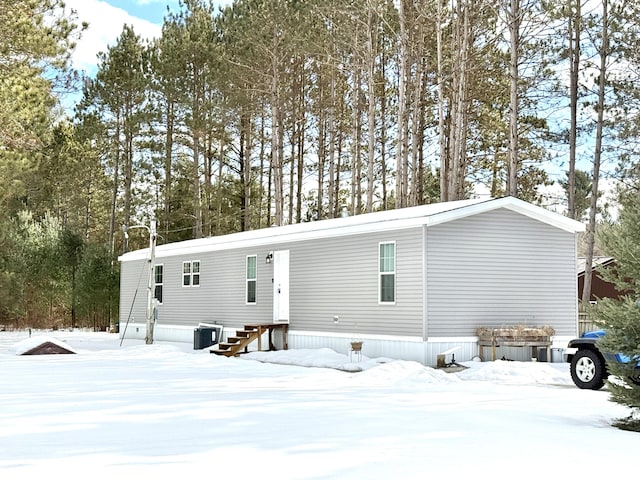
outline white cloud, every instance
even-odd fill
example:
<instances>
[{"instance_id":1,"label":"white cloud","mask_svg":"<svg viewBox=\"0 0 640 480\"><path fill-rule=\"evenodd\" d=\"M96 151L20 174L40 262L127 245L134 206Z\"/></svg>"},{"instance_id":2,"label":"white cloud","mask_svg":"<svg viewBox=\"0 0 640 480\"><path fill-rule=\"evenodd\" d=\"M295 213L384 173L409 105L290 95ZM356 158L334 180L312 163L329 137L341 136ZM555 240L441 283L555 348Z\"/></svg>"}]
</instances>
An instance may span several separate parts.
<instances>
[{"instance_id":1,"label":"white cloud","mask_svg":"<svg viewBox=\"0 0 640 480\"><path fill-rule=\"evenodd\" d=\"M161 32L161 25L152 23L146 20L133 16L124 10L110 5L104 1L96 0L66 0L67 7L76 11L78 22L86 22L90 25L83 33L82 37L78 42L72 58L74 67L91 75L95 73L97 62L97 53L106 51L108 47L114 45L120 35L125 24L132 25L137 35L146 40L158 37Z\"/></svg>"},{"instance_id":2,"label":"white cloud","mask_svg":"<svg viewBox=\"0 0 640 480\"><path fill-rule=\"evenodd\" d=\"M169 6L177 8L179 4L180 3L176 0L171 1L167 0L138 0L136 3L139 5L145 5L160 4L164 6L169 5Z\"/></svg>"}]
</instances>

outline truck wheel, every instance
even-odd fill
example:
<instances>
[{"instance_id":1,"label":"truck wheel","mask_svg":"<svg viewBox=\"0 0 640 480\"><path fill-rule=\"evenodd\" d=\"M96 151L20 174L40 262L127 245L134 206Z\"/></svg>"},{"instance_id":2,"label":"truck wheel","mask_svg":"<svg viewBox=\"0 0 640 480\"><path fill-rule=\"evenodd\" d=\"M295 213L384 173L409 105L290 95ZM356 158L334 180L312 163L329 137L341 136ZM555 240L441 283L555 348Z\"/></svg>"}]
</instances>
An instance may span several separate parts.
<instances>
[{"instance_id":1,"label":"truck wheel","mask_svg":"<svg viewBox=\"0 0 640 480\"><path fill-rule=\"evenodd\" d=\"M579 350L574 356L571 362L570 371L572 379L576 386L582 389L587 389L598 390L604 386L605 374L605 369L604 362L597 353L591 350Z\"/></svg>"}]
</instances>

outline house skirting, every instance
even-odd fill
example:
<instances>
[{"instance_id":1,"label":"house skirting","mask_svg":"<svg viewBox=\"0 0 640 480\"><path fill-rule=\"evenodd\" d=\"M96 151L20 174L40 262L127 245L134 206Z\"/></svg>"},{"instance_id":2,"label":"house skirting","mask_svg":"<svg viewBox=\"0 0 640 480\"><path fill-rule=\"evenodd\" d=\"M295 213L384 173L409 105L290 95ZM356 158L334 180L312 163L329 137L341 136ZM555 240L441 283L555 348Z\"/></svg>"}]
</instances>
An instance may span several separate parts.
<instances>
[{"instance_id":1,"label":"house skirting","mask_svg":"<svg viewBox=\"0 0 640 480\"><path fill-rule=\"evenodd\" d=\"M478 336L435 338L424 340L420 337L408 337L380 335L366 335L357 333L309 332L289 329L287 338L289 349L312 349L327 348L349 356L352 341L362 341L362 355L369 358L385 358L414 361L429 366L436 366L438 355L448 352L445 361L451 361L451 352L455 356L455 360L459 362L469 361L479 356ZM154 328L154 341L194 343L194 326L156 324ZM531 349L518 347L499 347L497 351L497 359L505 359L517 361L532 361ZM144 340L146 331L146 323L130 323L125 330L121 324L120 333L121 338ZM568 343L570 337L554 337L551 349L551 359L543 359L547 361L563 362L561 351ZM222 340L226 340L228 335L235 335L235 328L223 329ZM279 336L273 338L277 348L281 348Z\"/></svg>"},{"instance_id":2,"label":"house skirting","mask_svg":"<svg viewBox=\"0 0 640 480\"><path fill-rule=\"evenodd\" d=\"M155 324L153 331L154 341L177 342L193 343L194 339L194 332L195 326L170 325L160 324ZM122 323L120 326L120 338L131 339L144 340L146 333L146 323L130 323L125 327Z\"/></svg>"}]
</instances>

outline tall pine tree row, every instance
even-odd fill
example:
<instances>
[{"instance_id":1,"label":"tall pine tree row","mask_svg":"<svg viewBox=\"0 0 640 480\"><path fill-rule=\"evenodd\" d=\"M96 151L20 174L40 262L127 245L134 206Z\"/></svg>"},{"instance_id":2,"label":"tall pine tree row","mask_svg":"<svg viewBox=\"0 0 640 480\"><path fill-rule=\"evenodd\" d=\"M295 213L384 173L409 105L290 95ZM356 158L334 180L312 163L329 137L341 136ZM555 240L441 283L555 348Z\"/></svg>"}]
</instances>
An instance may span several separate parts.
<instances>
[{"instance_id":1,"label":"tall pine tree row","mask_svg":"<svg viewBox=\"0 0 640 480\"><path fill-rule=\"evenodd\" d=\"M513 194L530 201L540 201L540 187L550 183L543 161L567 173L568 212L575 216L579 213L577 165L587 165L589 182L593 187L591 213L600 209L596 161L608 166L619 161L621 175L632 179L637 172L636 156L638 96L636 69L611 69L613 63L638 66L637 5L623 0L602 1L587 8L577 0L561 5L535 0L473 1L411 0L313 0L238 0L218 11L209 0L185 0L166 15L159 39L141 39L130 26L124 26L116 42L99 55L97 75L86 81L76 117L65 122L54 121L56 84L44 67L65 66L76 33L68 11L53 22L43 22L43 15L61 6L55 0L28 0L13 10L12 16L34 19L12 29L8 10L0 8L0 49L11 44L15 55L3 53L0 65L0 197L9 227L0 242L14 248L27 221L16 222L18 213L37 225L51 215L61 232L68 228L82 237L87 263L103 259L91 246L103 242L110 257L147 244L142 230L131 234L128 246L120 228L158 219L161 243L337 216L345 209L351 214L468 197L481 184L494 196ZM80 287L72 285L93 268L66 256L67 311L86 312ZM14 257L6 254L0 279L9 279ZM607 25L601 6L608 5Z\"/></svg>"}]
</instances>

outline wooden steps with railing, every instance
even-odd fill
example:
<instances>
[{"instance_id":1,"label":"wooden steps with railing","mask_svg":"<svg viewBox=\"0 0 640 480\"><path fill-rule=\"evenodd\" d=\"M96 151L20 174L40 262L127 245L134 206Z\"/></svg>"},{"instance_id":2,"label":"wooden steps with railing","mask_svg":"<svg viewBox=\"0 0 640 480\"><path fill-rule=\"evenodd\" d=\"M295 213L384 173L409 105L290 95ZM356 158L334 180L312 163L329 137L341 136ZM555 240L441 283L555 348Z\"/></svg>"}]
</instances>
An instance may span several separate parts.
<instances>
[{"instance_id":1,"label":"wooden steps with railing","mask_svg":"<svg viewBox=\"0 0 640 480\"><path fill-rule=\"evenodd\" d=\"M236 330L236 335L228 337L226 342L221 342L210 349L210 353L229 357L233 356L237 356L242 353L247 353L249 345L254 341L258 341L258 351L262 351L262 337L264 333L268 333L269 350L277 350L273 341L273 330L282 330L282 343L284 351L288 348L287 341L287 336L288 324L280 323L276 324L259 324L245 325L244 329Z\"/></svg>"}]
</instances>

